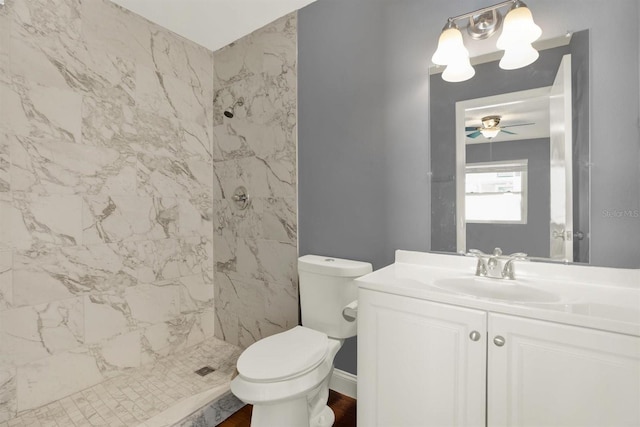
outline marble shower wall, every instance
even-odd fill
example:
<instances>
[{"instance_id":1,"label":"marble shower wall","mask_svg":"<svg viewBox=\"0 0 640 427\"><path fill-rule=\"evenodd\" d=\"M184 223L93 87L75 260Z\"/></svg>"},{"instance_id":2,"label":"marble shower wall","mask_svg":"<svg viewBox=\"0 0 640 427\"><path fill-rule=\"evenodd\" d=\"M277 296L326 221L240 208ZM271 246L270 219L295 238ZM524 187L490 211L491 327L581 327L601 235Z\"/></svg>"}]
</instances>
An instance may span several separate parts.
<instances>
[{"instance_id":1,"label":"marble shower wall","mask_svg":"<svg viewBox=\"0 0 640 427\"><path fill-rule=\"evenodd\" d=\"M298 325L297 231L297 14L293 13L280 19L214 53L214 101L213 105L214 219L216 336L229 342L245 347L261 338ZM251 198L251 206L245 210L236 209L231 199L236 186L245 185ZM235 103L234 118L225 118L223 112Z\"/></svg>"},{"instance_id":2,"label":"marble shower wall","mask_svg":"<svg viewBox=\"0 0 640 427\"><path fill-rule=\"evenodd\" d=\"M104 0L7 0L0 12L0 422L13 417L19 411L37 407L199 341L214 334L213 163L254 161L257 170L278 169L282 150L275 146L268 152L259 149L253 157L227 158L229 145L213 147L213 53ZM277 222L281 211L289 212L293 198L290 171L279 171L289 192L271 194L267 176L255 205ZM267 240L270 227L261 227L261 239L244 244L243 251L265 246L271 258L282 253L279 240ZM269 96L278 96L278 87L263 93L262 121L269 132L284 132L272 124ZM280 73L275 73L280 54L278 46L262 67L264 78L279 84ZM252 84L246 97L250 108L261 99ZM278 277L271 282L293 293L294 285ZM225 167L220 175L236 180L237 172ZM246 84L228 80L230 93ZM221 189L216 187L216 210L221 210ZM294 242L286 248L295 253Z\"/></svg>"}]
</instances>

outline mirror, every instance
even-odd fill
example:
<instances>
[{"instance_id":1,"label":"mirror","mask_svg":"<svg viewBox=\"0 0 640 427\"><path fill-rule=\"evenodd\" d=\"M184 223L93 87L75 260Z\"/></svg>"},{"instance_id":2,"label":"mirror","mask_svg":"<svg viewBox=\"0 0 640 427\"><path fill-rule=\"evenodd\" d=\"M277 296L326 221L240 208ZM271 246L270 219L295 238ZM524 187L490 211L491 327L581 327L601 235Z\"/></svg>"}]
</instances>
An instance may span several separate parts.
<instances>
[{"instance_id":1,"label":"mirror","mask_svg":"<svg viewBox=\"0 0 640 427\"><path fill-rule=\"evenodd\" d=\"M432 250L461 253L473 248L488 253L498 246L506 253L524 252L535 258L584 263L589 263L589 36L587 30L565 37L545 41L537 61L524 69L507 71L501 70L492 56L475 59L476 76L467 82L451 84L443 81L437 69L431 76Z\"/></svg>"}]
</instances>

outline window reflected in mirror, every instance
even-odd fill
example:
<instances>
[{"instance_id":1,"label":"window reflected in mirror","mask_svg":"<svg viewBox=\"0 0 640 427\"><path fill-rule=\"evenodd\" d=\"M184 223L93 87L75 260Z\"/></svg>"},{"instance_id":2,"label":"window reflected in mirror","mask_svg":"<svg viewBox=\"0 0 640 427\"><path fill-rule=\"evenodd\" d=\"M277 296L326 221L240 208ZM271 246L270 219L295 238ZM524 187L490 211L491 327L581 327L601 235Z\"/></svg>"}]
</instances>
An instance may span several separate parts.
<instances>
[{"instance_id":1,"label":"window reflected in mirror","mask_svg":"<svg viewBox=\"0 0 640 427\"><path fill-rule=\"evenodd\" d=\"M465 172L465 219L467 223L480 223L527 224L527 159L505 162L488 162L467 164Z\"/></svg>"}]
</instances>

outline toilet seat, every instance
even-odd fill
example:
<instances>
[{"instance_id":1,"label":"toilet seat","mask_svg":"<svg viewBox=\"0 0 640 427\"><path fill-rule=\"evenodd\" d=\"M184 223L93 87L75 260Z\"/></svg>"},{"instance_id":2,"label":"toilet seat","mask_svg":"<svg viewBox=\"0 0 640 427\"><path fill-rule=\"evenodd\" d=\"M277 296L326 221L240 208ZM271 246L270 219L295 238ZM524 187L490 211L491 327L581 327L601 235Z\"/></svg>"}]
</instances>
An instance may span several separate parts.
<instances>
[{"instance_id":1,"label":"toilet seat","mask_svg":"<svg viewBox=\"0 0 640 427\"><path fill-rule=\"evenodd\" d=\"M254 343L242 353L237 362L237 368L240 376L247 380L254 382L273 382L287 380L304 374L317 367L326 358L329 347L329 341L327 335L321 332L300 326L297 326L291 330L268 337Z\"/></svg>"}]
</instances>

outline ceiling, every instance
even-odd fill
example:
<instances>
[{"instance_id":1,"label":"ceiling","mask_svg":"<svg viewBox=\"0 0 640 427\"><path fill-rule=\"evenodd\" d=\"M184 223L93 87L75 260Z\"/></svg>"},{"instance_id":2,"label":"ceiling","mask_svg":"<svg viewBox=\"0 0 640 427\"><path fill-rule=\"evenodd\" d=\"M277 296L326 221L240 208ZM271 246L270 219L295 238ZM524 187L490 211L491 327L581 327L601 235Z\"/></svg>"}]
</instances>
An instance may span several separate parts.
<instances>
[{"instance_id":1,"label":"ceiling","mask_svg":"<svg viewBox=\"0 0 640 427\"><path fill-rule=\"evenodd\" d=\"M514 92L516 93L503 95L503 100L498 103L489 102L472 108L465 109L465 126L474 127L481 126L482 117L493 115L501 116L500 126L517 134L512 135L501 132L494 138L492 142L523 140L527 139L548 138L550 134L549 95L537 96L525 98L522 94L527 92ZM468 144L489 142L482 136L472 139L467 137L466 142Z\"/></svg>"},{"instance_id":2,"label":"ceiling","mask_svg":"<svg viewBox=\"0 0 640 427\"><path fill-rule=\"evenodd\" d=\"M301 8L316 0L111 0L114 2L144 17L149 20L170 30L209 49L215 51L281 17Z\"/></svg>"}]
</instances>

